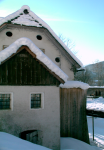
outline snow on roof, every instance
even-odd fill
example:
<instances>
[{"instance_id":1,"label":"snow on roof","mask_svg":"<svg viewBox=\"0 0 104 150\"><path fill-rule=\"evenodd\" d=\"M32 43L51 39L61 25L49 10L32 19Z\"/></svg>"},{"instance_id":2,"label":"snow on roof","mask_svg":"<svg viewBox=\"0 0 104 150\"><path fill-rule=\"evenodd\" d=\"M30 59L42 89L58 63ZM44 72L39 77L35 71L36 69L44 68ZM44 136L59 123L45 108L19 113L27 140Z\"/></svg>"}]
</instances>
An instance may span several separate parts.
<instances>
[{"instance_id":1,"label":"snow on roof","mask_svg":"<svg viewBox=\"0 0 104 150\"><path fill-rule=\"evenodd\" d=\"M94 89L99 88L104 88L104 86L89 86L89 88L96 88Z\"/></svg>"},{"instance_id":2,"label":"snow on roof","mask_svg":"<svg viewBox=\"0 0 104 150\"><path fill-rule=\"evenodd\" d=\"M17 40L8 47L2 51L0 51L0 64L14 53L16 53L19 48L23 45L24 45L28 46L33 53L36 54L37 59L44 63L48 68L62 79L65 81L67 81L68 77L62 70L47 57L34 43L29 39L25 37L23 37Z\"/></svg>"},{"instance_id":3,"label":"snow on roof","mask_svg":"<svg viewBox=\"0 0 104 150\"><path fill-rule=\"evenodd\" d=\"M68 81L63 84L60 84L60 87L63 88L80 88L85 90L89 88L89 85L86 83L85 83L78 81Z\"/></svg>"},{"instance_id":4,"label":"snow on roof","mask_svg":"<svg viewBox=\"0 0 104 150\"><path fill-rule=\"evenodd\" d=\"M48 25L40 18L34 13L30 10L29 6L25 5L20 8L22 9L20 9L14 13L9 15L6 17L0 20L0 26L4 23L10 21L11 21L11 23L19 24L29 26L43 27L47 29L48 29L48 30L53 36L62 46L71 56L81 67L83 66L82 62L77 58L61 40Z\"/></svg>"},{"instance_id":5,"label":"snow on roof","mask_svg":"<svg viewBox=\"0 0 104 150\"><path fill-rule=\"evenodd\" d=\"M52 150L48 148L46 148L46 147L35 144L32 143L25 140L23 140L17 137L10 134L4 132L0 132L0 150Z\"/></svg>"}]
</instances>

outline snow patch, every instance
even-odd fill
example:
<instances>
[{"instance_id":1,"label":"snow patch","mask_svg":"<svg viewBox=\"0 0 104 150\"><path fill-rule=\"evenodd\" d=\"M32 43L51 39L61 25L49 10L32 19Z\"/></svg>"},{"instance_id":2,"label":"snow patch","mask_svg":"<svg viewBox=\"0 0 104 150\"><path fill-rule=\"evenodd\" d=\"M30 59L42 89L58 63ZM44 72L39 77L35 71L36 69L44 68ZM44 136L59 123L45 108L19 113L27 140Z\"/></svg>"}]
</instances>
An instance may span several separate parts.
<instances>
[{"instance_id":1,"label":"snow patch","mask_svg":"<svg viewBox=\"0 0 104 150\"><path fill-rule=\"evenodd\" d=\"M90 145L82 141L69 137L65 137L60 139L61 141L61 150L69 150L67 149L74 150L102 150L100 148L93 146Z\"/></svg>"},{"instance_id":2,"label":"snow patch","mask_svg":"<svg viewBox=\"0 0 104 150\"><path fill-rule=\"evenodd\" d=\"M104 86L89 86L89 88L104 88ZM95 81L98 82L98 80Z\"/></svg>"},{"instance_id":3,"label":"snow patch","mask_svg":"<svg viewBox=\"0 0 104 150\"><path fill-rule=\"evenodd\" d=\"M23 140L17 137L10 134L4 132L0 132L0 150L52 150L50 149L36 144L34 144L25 140Z\"/></svg>"},{"instance_id":4,"label":"snow patch","mask_svg":"<svg viewBox=\"0 0 104 150\"><path fill-rule=\"evenodd\" d=\"M28 9L26 10L30 11L30 7L27 5L23 5L21 8L21 10Z\"/></svg>"},{"instance_id":5,"label":"snow patch","mask_svg":"<svg viewBox=\"0 0 104 150\"><path fill-rule=\"evenodd\" d=\"M68 81L63 84L60 84L60 87L63 88L80 88L85 90L89 88L89 85L86 83L85 83L78 81Z\"/></svg>"},{"instance_id":6,"label":"snow patch","mask_svg":"<svg viewBox=\"0 0 104 150\"><path fill-rule=\"evenodd\" d=\"M44 63L48 68L62 79L66 82L68 78L68 76L55 64L38 48L31 40L25 37L23 37L17 40L8 47L2 51L0 51L0 63L7 59L9 57L14 53L16 53L19 48L23 45L24 45L28 46L33 53L36 54L37 59Z\"/></svg>"},{"instance_id":7,"label":"snow patch","mask_svg":"<svg viewBox=\"0 0 104 150\"><path fill-rule=\"evenodd\" d=\"M87 109L96 110L100 111L104 111L104 98L102 97L98 97L100 98L92 99L94 98L90 99L92 98L87 98Z\"/></svg>"}]
</instances>

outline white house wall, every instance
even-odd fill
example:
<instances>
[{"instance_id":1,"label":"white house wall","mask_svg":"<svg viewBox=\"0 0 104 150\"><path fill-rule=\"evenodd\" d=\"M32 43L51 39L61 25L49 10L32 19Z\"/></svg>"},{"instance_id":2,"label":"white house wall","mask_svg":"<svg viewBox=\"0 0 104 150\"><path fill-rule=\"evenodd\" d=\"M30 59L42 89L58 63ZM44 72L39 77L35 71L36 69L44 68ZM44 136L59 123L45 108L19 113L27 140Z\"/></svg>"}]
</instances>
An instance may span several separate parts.
<instances>
[{"instance_id":1,"label":"white house wall","mask_svg":"<svg viewBox=\"0 0 104 150\"><path fill-rule=\"evenodd\" d=\"M5 45L9 45L11 44L18 39L22 37L27 37L33 41L35 45L39 48L45 49L45 54L57 65L69 76L69 79L67 80L73 80L74 78L73 72L69 69L71 69L71 65L69 63L66 59L61 53L52 41L52 40L47 37L44 31L43 32L35 29L36 30L32 30L21 28L11 28L9 29L5 29L0 32L0 52L2 49L4 44ZM14 35L10 37L6 36L6 32L9 31L11 31L13 34ZM60 57L61 61L62 62L57 63L55 60L56 57ZM42 40L37 40L36 36L38 35L41 35L42 36Z\"/></svg>"},{"instance_id":2,"label":"white house wall","mask_svg":"<svg viewBox=\"0 0 104 150\"><path fill-rule=\"evenodd\" d=\"M0 110L0 131L3 131L19 136L19 133L28 130L40 130L42 133L43 138L42 139L42 145L50 148L55 150L57 149L58 150L59 149L60 141L60 111L59 92L59 87L53 86L0 86L0 93L12 93L13 101L12 106L13 104L12 110ZM42 109L31 109L30 106L30 94L33 93L37 93L41 92L43 93L44 101L44 108Z\"/></svg>"}]
</instances>

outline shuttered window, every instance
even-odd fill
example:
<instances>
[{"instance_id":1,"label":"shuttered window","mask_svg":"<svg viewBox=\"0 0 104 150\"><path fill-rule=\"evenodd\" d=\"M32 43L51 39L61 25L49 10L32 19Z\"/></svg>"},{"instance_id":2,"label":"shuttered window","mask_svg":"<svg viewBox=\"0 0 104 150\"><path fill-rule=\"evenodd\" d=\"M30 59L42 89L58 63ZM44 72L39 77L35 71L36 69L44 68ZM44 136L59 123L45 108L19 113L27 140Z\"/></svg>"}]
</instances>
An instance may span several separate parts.
<instances>
[{"instance_id":1,"label":"shuttered window","mask_svg":"<svg viewBox=\"0 0 104 150\"><path fill-rule=\"evenodd\" d=\"M10 107L11 95L9 94L0 94L0 109L10 109Z\"/></svg>"},{"instance_id":2,"label":"shuttered window","mask_svg":"<svg viewBox=\"0 0 104 150\"><path fill-rule=\"evenodd\" d=\"M31 94L31 108L41 108L41 94Z\"/></svg>"}]
</instances>

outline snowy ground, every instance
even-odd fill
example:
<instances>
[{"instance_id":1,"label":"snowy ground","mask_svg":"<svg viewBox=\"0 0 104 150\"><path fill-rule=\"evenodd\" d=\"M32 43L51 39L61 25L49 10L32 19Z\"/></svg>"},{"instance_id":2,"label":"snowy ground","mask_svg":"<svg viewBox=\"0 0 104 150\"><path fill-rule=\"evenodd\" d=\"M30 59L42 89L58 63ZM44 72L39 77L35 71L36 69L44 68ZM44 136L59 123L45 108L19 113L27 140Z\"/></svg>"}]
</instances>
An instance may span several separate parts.
<instances>
[{"instance_id":1,"label":"snowy ground","mask_svg":"<svg viewBox=\"0 0 104 150\"><path fill-rule=\"evenodd\" d=\"M92 117L87 117L88 123L89 137L90 137L91 145L95 145L99 147L104 150L104 119L102 118L94 118L94 142L92 139L92 134L93 136L92 131ZM87 101L87 109L91 109L104 111L104 98L100 97L95 99L88 98Z\"/></svg>"},{"instance_id":2,"label":"snowy ground","mask_svg":"<svg viewBox=\"0 0 104 150\"><path fill-rule=\"evenodd\" d=\"M52 150L47 148L46 148L42 146L40 146L36 144L34 144L30 142L23 140L10 134L4 132L0 132L0 150ZM69 138L71 137L67 138L61 138L60 141L61 145L60 148L61 146L60 150L101 150L101 149L95 146L91 146L88 144L73 138Z\"/></svg>"}]
</instances>

